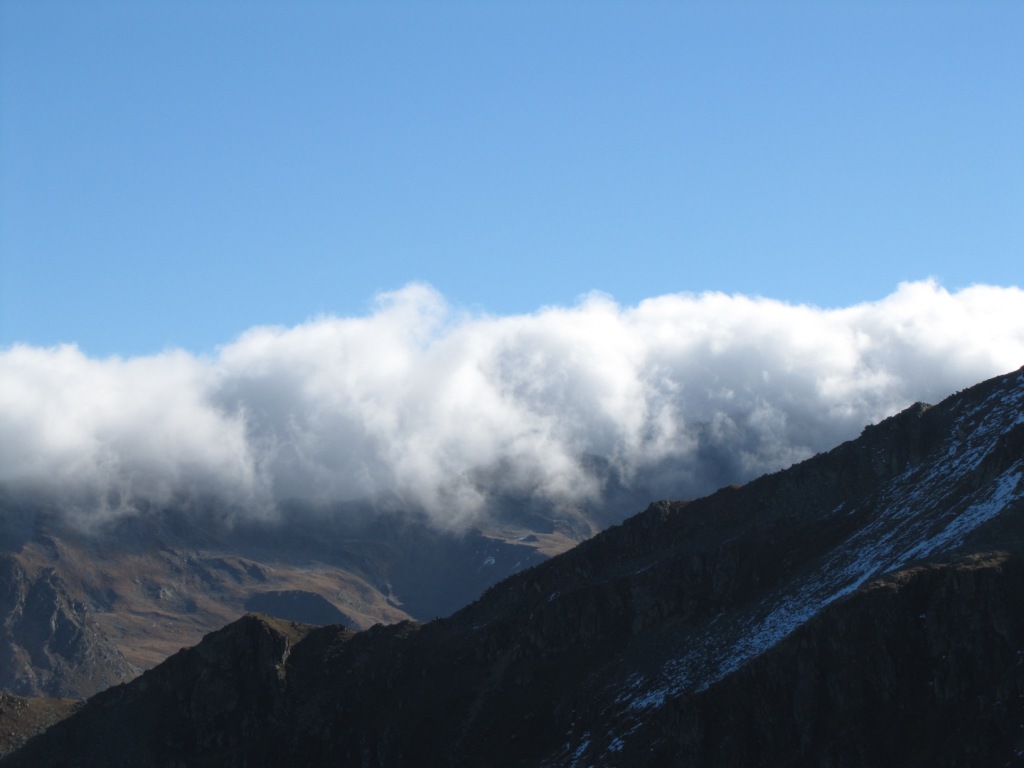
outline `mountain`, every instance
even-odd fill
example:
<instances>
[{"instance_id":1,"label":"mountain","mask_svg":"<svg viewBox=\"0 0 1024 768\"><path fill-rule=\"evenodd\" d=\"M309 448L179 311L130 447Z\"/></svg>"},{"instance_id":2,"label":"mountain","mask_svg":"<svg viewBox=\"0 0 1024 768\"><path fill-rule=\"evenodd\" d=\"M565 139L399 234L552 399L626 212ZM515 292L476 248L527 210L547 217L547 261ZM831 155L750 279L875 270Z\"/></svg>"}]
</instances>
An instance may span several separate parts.
<instances>
[{"instance_id":1,"label":"mountain","mask_svg":"<svg viewBox=\"0 0 1024 768\"><path fill-rule=\"evenodd\" d=\"M664 501L543 564L515 573L451 616L424 624L408 621L356 632L341 626L315 627L252 613L127 683L108 689L0 763L4 766L273 765L402 766L940 766L1024 764L1024 381L1023 369L958 393L935 407L920 404L863 431L860 437L782 472L690 502Z\"/></svg>"},{"instance_id":2,"label":"mountain","mask_svg":"<svg viewBox=\"0 0 1024 768\"><path fill-rule=\"evenodd\" d=\"M83 528L55 503L11 498L0 491L0 650L6 662L0 669L0 687L15 694L83 698L133 677L253 609L296 621L343 624L354 629L450 614L510 573L537 563L594 533L584 518L563 515L556 519L535 513L484 529L441 531L423 515L397 507L383 510L355 504L325 511L292 504L278 520L225 520L203 505L178 503Z\"/></svg>"}]
</instances>

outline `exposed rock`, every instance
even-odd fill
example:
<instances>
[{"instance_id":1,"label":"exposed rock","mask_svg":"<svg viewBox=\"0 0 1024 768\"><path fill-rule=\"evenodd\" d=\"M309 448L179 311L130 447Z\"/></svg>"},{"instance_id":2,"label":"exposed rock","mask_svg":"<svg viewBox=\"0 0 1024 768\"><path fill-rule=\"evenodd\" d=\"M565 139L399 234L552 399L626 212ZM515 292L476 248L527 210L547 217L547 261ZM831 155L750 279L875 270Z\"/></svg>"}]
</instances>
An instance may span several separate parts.
<instances>
[{"instance_id":1,"label":"exposed rock","mask_svg":"<svg viewBox=\"0 0 1024 768\"><path fill-rule=\"evenodd\" d=\"M84 698L112 685L132 679L138 672L103 635L85 604L70 595L62 579L53 569L44 569L34 574L27 570L16 556L0 555L0 675L0 687L21 695Z\"/></svg>"}]
</instances>

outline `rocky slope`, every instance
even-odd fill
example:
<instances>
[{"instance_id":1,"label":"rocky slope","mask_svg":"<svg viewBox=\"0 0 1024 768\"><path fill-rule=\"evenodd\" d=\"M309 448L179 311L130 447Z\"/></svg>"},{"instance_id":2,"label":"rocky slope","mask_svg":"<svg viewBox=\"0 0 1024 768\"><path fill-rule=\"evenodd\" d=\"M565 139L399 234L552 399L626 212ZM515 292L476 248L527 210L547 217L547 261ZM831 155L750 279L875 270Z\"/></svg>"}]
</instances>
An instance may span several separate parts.
<instances>
[{"instance_id":1,"label":"rocky slope","mask_svg":"<svg viewBox=\"0 0 1024 768\"><path fill-rule=\"evenodd\" d=\"M17 694L62 697L89 696L115 682L123 682L137 675L139 670L130 664L99 628L87 605L71 595L64 581L53 568L36 567L16 556L0 554L0 687Z\"/></svg>"},{"instance_id":2,"label":"rocky slope","mask_svg":"<svg viewBox=\"0 0 1024 768\"><path fill-rule=\"evenodd\" d=\"M1024 612L1020 606L1024 583L1020 558L1002 552L907 568L871 584L843 603L825 610L775 647L699 695L676 698L644 722L630 741L633 758L643 737L659 745L656 759L669 764L729 766L772 765L811 766L1003 766L1024 764L1024 704Z\"/></svg>"},{"instance_id":3,"label":"rocky slope","mask_svg":"<svg viewBox=\"0 0 1024 768\"><path fill-rule=\"evenodd\" d=\"M207 510L181 506L158 510L141 510L138 515L83 529L71 524L58 507L14 501L0 493L0 688L21 695L85 697L130 678L251 610L300 621L343 624L355 628L448 614L470 602L487 587L513 572L545 560L549 552L564 550L592 530L564 528L568 521L534 521L534 528L443 532L414 514L399 512L371 515L362 509L324 510L290 509L282 522L225 522Z\"/></svg>"},{"instance_id":4,"label":"rocky slope","mask_svg":"<svg viewBox=\"0 0 1024 768\"><path fill-rule=\"evenodd\" d=\"M232 624L131 682L96 695L84 707L2 763L14 766L82 765L601 766L805 765L856 766L1009 765L1024 763L1024 567L1024 369L957 394L935 407L919 405L864 431L861 437L795 467L690 503L663 502L546 563L513 575L453 616L424 625L409 622L354 632L339 626L316 628L253 615Z\"/></svg>"},{"instance_id":5,"label":"rocky slope","mask_svg":"<svg viewBox=\"0 0 1024 768\"><path fill-rule=\"evenodd\" d=\"M61 699L37 697L26 698L0 692L0 757L18 748L29 738L43 732L49 727L69 716L81 703L71 699Z\"/></svg>"}]
</instances>

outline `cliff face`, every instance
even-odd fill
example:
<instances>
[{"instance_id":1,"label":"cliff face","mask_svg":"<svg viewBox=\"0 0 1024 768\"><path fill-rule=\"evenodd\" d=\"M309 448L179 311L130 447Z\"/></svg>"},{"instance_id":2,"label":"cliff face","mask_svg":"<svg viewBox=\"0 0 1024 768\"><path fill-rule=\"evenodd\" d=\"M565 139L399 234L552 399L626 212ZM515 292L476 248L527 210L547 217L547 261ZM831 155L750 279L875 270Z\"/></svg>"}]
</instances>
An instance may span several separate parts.
<instances>
[{"instance_id":1,"label":"cliff face","mask_svg":"<svg viewBox=\"0 0 1024 768\"><path fill-rule=\"evenodd\" d=\"M512 576L448 619L373 628L356 634L336 626L317 629L251 616L220 631L125 686L106 691L3 764L8 765L127 765L557 766L768 765L1015 765L1024 721L1024 584L1019 554L1024 534L1024 370L969 389L934 407L919 405L863 432L862 437L783 472L690 503L662 502L557 558Z\"/></svg>"}]
</instances>

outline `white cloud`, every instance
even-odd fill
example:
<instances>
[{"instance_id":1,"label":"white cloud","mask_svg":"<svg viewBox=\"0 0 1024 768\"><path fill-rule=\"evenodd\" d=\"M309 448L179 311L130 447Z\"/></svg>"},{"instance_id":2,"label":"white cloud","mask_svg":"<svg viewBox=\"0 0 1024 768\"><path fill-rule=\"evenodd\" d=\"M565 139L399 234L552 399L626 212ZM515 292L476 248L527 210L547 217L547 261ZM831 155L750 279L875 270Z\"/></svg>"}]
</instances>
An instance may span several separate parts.
<instances>
[{"instance_id":1,"label":"white cloud","mask_svg":"<svg viewBox=\"0 0 1024 768\"><path fill-rule=\"evenodd\" d=\"M979 285L951 293L931 281L903 284L884 300L831 310L724 294L660 296L627 309L596 293L570 308L546 308L530 315L495 317L460 313L428 286L412 285L380 297L374 313L360 318L321 317L292 328L255 327L208 359L177 351L127 360L86 358L74 345L47 349L16 346L0 353L0 479L12 488L30 487L68 498L88 499L89 514L109 515L131 507L133 498L164 502L177 495L206 495L261 514L281 499L348 500L387 493L419 503L440 521L456 524L484 511L491 493L523 494L557 504L599 503L609 467L633 490L625 515L657 496L689 497L787 465L858 434L861 428L918 400L937 401L950 392L1024 364L1024 291Z\"/></svg>"}]
</instances>

